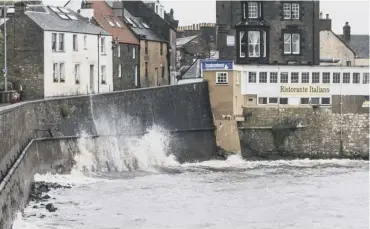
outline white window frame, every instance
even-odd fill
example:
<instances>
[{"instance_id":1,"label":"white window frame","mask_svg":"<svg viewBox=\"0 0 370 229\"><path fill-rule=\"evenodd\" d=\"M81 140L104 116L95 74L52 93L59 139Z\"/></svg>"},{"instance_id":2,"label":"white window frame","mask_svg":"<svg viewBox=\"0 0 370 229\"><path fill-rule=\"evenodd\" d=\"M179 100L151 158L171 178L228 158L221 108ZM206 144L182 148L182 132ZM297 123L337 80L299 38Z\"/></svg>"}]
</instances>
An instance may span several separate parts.
<instances>
[{"instance_id":1,"label":"white window frame","mask_svg":"<svg viewBox=\"0 0 370 229\"><path fill-rule=\"evenodd\" d=\"M75 65L74 63L74 70L75 82L76 84L80 84L81 83L80 80L80 64L76 63Z\"/></svg>"},{"instance_id":2,"label":"white window frame","mask_svg":"<svg viewBox=\"0 0 370 229\"><path fill-rule=\"evenodd\" d=\"M333 72L333 81L331 81L335 84L340 84L341 82L341 73L339 72Z\"/></svg>"},{"instance_id":3,"label":"white window frame","mask_svg":"<svg viewBox=\"0 0 370 229\"><path fill-rule=\"evenodd\" d=\"M365 73L367 72L363 73L363 77L362 84L369 84L370 82L370 78L369 73Z\"/></svg>"},{"instance_id":4,"label":"white window frame","mask_svg":"<svg viewBox=\"0 0 370 229\"><path fill-rule=\"evenodd\" d=\"M298 33L284 33L284 54L300 54L300 34ZM289 46L289 50L288 48Z\"/></svg>"},{"instance_id":5,"label":"white window frame","mask_svg":"<svg viewBox=\"0 0 370 229\"><path fill-rule=\"evenodd\" d=\"M239 36L239 55L242 59L243 58L246 56L245 50L245 46L246 46L245 42L243 42L243 37L245 36L245 32L244 31L240 31ZM242 44L244 44L244 51L242 48Z\"/></svg>"},{"instance_id":6,"label":"white window frame","mask_svg":"<svg viewBox=\"0 0 370 229\"><path fill-rule=\"evenodd\" d=\"M306 84L310 83L310 72L302 72L301 75L301 83L306 83ZM306 76L307 78L307 82L305 82L306 80Z\"/></svg>"},{"instance_id":7,"label":"white window frame","mask_svg":"<svg viewBox=\"0 0 370 229\"><path fill-rule=\"evenodd\" d=\"M102 55L106 54L106 50L105 43L106 40L105 37L101 37L100 42L100 50L101 54L104 54Z\"/></svg>"},{"instance_id":8,"label":"white window frame","mask_svg":"<svg viewBox=\"0 0 370 229\"><path fill-rule=\"evenodd\" d=\"M221 85L227 85L228 83L228 73L226 72L216 72L216 84Z\"/></svg>"},{"instance_id":9,"label":"white window frame","mask_svg":"<svg viewBox=\"0 0 370 229\"><path fill-rule=\"evenodd\" d=\"M299 72L291 72L290 75L290 83L295 84L295 83L299 83L300 82L299 79ZM298 81L295 81L295 77L293 81L293 76L297 76L296 80Z\"/></svg>"},{"instance_id":10,"label":"white window frame","mask_svg":"<svg viewBox=\"0 0 370 229\"><path fill-rule=\"evenodd\" d=\"M291 3L291 19L296 20L298 20L300 17L300 4L298 3Z\"/></svg>"},{"instance_id":11,"label":"white window frame","mask_svg":"<svg viewBox=\"0 0 370 229\"><path fill-rule=\"evenodd\" d=\"M100 74L101 80L101 84L107 84L106 77L106 65L101 65Z\"/></svg>"},{"instance_id":12,"label":"white window frame","mask_svg":"<svg viewBox=\"0 0 370 229\"><path fill-rule=\"evenodd\" d=\"M254 57L256 58L261 56L261 35L260 31L248 31L248 56L250 57ZM258 38L254 39L252 38L255 38L251 36L257 35L258 33ZM253 47L253 51L252 53L250 49L251 45ZM257 54L256 49L258 46L258 52Z\"/></svg>"},{"instance_id":13,"label":"white window frame","mask_svg":"<svg viewBox=\"0 0 370 229\"><path fill-rule=\"evenodd\" d=\"M257 104L260 105L268 105L269 98L268 97L260 96L262 97L257 97ZM266 98L266 103L260 103L260 98Z\"/></svg>"},{"instance_id":14,"label":"white window frame","mask_svg":"<svg viewBox=\"0 0 370 229\"><path fill-rule=\"evenodd\" d=\"M292 7L291 3L284 3L283 6L283 17L284 19L288 19L288 20L292 18L292 11L291 7Z\"/></svg>"},{"instance_id":15,"label":"white window frame","mask_svg":"<svg viewBox=\"0 0 370 229\"><path fill-rule=\"evenodd\" d=\"M259 4L258 2L248 2L248 18L251 19L255 19L259 18L260 9Z\"/></svg>"},{"instance_id":16,"label":"white window frame","mask_svg":"<svg viewBox=\"0 0 370 229\"><path fill-rule=\"evenodd\" d=\"M63 52L65 49L65 41L64 37L65 39L65 34L63 33L59 33L58 36L59 40L58 38L58 51Z\"/></svg>"},{"instance_id":17,"label":"white window frame","mask_svg":"<svg viewBox=\"0 0 370 229\"><path fill-rule=\"evenodd\" d=\"M53 63L53 81L54 83L58 83L59 81L59 77L58 70L59 68L58 63Z\"/></svg>"},{"instance_id":18,"label":"white window frame","mask_svg":"<svg viewBox=\"0 0 370 229\"><path fill-rule=\"evenodd\" d=\"M52 33L52 51L55 52L57 51L58 47L58 37L57 33ZM55 37L55 41L54 39Z\"/></svg>"},{"instance_id":19,"label":"white window frame","mask_svg":"<svg viewBox=\"0 0 370 229\"><path fill-rule=\"evenodd\" d=\"M345 72L344 74L343 72L342 79L343 84L350 84L351 82L351 77L349 72ZM345 81L346 78L346 83ZM347 80L348 78L348 82Z\"/></svg>"},{"instance_id":20,"label":"white window frame","mask_svg":"<svg viewBox=\"0 0 370 229\"><path fill-rule=\"evenodd\" d=\"M292 38L290 33L284 33L284 54L291 54L292 50ZM289 50L288 48L289 46Z\"/></svg>"},{"instance_id":21,"label":"white window frame","mask_svg":"<svg viewBox=\"0 0 370 229\"><path fill-rule=\"evenodd\" d=\"M267 72L259 72L259 81L257 82L262 83L268 83L268 81ZM265 82L262 82L262 80L263 78L264 80L263 81Z\"/></svg>"},{"instance_id":22,"label":"white window frame","mask_svg":"<svg viewBox=\"0 0 370 229\"><path fill-rule=\"evenodd\" d=\"M135 54L136 50L134 45L133 47L133 52L132 50L133 55L133 59L137 58L136 57L135 55L137 54Z\"/></svg>"},{"instance_id":23,"label":"white window frame","mask_svg":"<svg viewBox=\"0 0 370 229\"><path fill-rule=\"evenodd\" d=\"M360 84L361 82L361 74L358 72L353 72L352 75L352 83L355 84ZM357 79L357 82L355 82L355 79ZM355 77L356 76L358 77Z\"/></svg>"},{"instance_id":24,"label":"white window frame","mask_svg":"<svg viewBox=\"0 0 370 229\"><path fill-rule=\"evenodd\" d=\"M65 63L63 62L62 61L59 65L59 82L64 83L66 81L65 76Z\"/></svg>"},{"instance_id":25,"label":"white window frame","mask_svg":"<svg viewBox=\"0 0 370 229\"><path fill-rule=\"evenodd\" d=\"M77 34L73 34L72 38L73 36L73 51L78 51L78 38Z\"/></svg>"},{"instance_id":26,"label":"white window frame","mask_svg":"<svg viewBox=\"0 0 370 229\"><path fill-rule=\"evenodd\" d=\"M134 71L135 75L135 86L138 87L138 76L137 65L135 65L135 70L134 68L135 73Z\"/></svg>"},{"instance_id":27,"label":"white window frame","mask_svg":"<svg viewBox=\"0 0 370 229\"><path fill-rule=\"evenodd\" d=\"M118 69L118 78L121 78L122 76L122 66L123 65L119 64Z\"/></svg>"},{"instance_id":28,"label":"white window frame","mask_svg":"<svg viewBox=\"0 0 370 229\"><path fill-rule=\"evenodd\" d=\"M278 83L279 81L278 76L278 72L269 72L269 83ZM276 77L276 81L274 82L271 81L272 76Z\"/></svg>"},{"instance_id":29,"label":"white window frame","mask_svg":"<svg viewBox=\"0 0 370 229\"><path fill-rule=\"evenodd\" d=\"M323 72L322 75L322 83L325 84L330 84L331 82L331 72Z\"/></svg>"},{"instance_id":30,"label":"white window frame","mask_svg":"<svg viewBox=\"0 0 370 229\"><path fill-rule=\"evenodd\" d=\"M120 43L119 45L118 43L117 48L117 57L120 57L121 55Z\"/></svg>"},{"instance_id":31,"label":"white window frame","mask_svg":"<svg viewBox=\"0 0 370 229\"><path fill-rule=\"evenodd\" d=\"M287 84L289 83L289 72L280 72L280 83ZM282 82L283 77L281 76L284 76L285 77L286 75L286 82Z\"/></svg>"},{"instance_id":32,"label":"white window frame","mask_svg":"<svg viewBox=\"0 0 370 229\"><path fill-rule=\"evenodd\" d=\"M256 83L257 83L257 72L248 72L248 83ZM252 74L254 74L254 78L254 82L253 81L253 80L251 81Z\"/></svg>"},{"instance_id":33,"label":"white window frame","mask_svg":"<svg viewBox=\"0 0 370 229\"><path fill-rule=\"evenodd\" d=\"M331 99L331 97L321 97L320 100L320 105L323 106L330 106L332 102ZM329 99L329 104L323 104L322 101L324 99Z\"/></svg>"},{"instance_id":34,"label":"white window frame","mask_svg":"<svg viewBox=\"0 0 370 229\"><path fill-rule=\"evenodd\" d=\"M270 104L278 104L279 102L279 97L273 97L269 97L267 103ZM270 102L270 98L271 99L274 98L275 99L276 98L277 102L276 103Z\"/></svg>"},{"instance_id":35,"label":"white window frame","mask_svg":"<svg viewBox=\"0 0 370 229\"><path fill-rule=\"evenodd\" d=\"M312 72L312 82L311 80L312 84L320 84L321 83L320 78L320 74L321 76L320 72L316 72ZM318 79L318 82L315 82L315 79ZM318 73L318 75L316 74Z\"/></svg>"}]
</instances>

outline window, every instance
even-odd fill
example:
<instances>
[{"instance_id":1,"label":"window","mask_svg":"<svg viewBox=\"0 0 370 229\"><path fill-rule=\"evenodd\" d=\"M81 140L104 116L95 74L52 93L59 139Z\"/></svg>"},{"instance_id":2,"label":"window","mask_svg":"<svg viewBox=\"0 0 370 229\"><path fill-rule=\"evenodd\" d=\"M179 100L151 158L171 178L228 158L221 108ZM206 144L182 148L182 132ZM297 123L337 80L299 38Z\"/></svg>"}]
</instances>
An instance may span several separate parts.
<instances>
[{"instance_id":1,"label":"window","mask_svg":"<svg viewBox=\"0 0 370 229\"><path fill-rule=\"evenodd\" d=\"M145 54L148 54L148 41L145 41Z\"/></svg>"},{"instance_id":2,"label":"window","mask_svg":"<svg viewBox=\"0 0 370 229\"><path fill-rule=\"evenodd\" d=\"M297 72L292 72L291 75L291 83L299 83L299 73Z\"/></svg>"},{"instance_id":3,"label":"window","mask_svg":"<svg viewBox=\"0 0 370 229\"><path fill-rule=\"evenodd\" d=\"M321 104L324 105L330 105L330 98L321 98Z\"/></svg>"},{"instance_id":4,"label":"window","mask_svg":"<svg viewBox=\"0 0 370 229\"><path fill-rule=\"evenodd\" d=\"M106 84L106 67L107 66L103 65L101 67L101 82L102 84Z\"/></svg>"},{"instance_id":5,"label":"window","mask_svg":"<svg viewBox=\"0 0 370 229\"><path fill-rule=\"evenodd\" d=\"M245 32L241 31L239 34L239 49L240 57L245 57L245 44L246 46L245 39Z\"/></svg>"},{"instance_id":6,"label":"window","mask_svg":"<svg viewBox=\"0 0 370 229\"><path fill-rule=\"evenodd\" d=\"M288 73L286 72L282 72L280 75L280 83L288 83Z\"/></svg>"},{"instance_id":7,"label":"window","mask_svg":"<svg viewBox=\"0 0 370 229\"><path fill-rule=\"evenodd\" d=\"M278 82L277 77L278 79L278 73L276 72L270 72L270 83L277 83Z\"/></svg>"},{"instance_id":8,"label":"window","mask_svg":"<svg viewBox=\"0 0 370 229\"><path fill-rule=\"evenodd\" d=\"M299 14L300 8L298 3L284 3L283 6L283 13L284 19L299 19Z\"/></svg>"},{"instance_id":9,"label":"window","mask_svg":"<svg viewBox=\"0 0 370 229\"><path fill-rule=\"evenodd\" d=\"M122 28L122 27L121 23L117 20L115 20L116 25L121 28Z\"/></svg>"},{"instance_id":10,"label":"window","mask_svg":"<svg viewBox=\"0 0 370 229\"><path fill-rule=\"evenodd\" d=\"M147 26L149 25L143 22L140 24L142 24L144 28L149 29L151 27Z\"/></svg>"},{"instance_id":11,"label":"window","mask_svg":"<svg viewBox=\"0 0 370 229\"><path fill-rule=\"evenodd\" d=\"M118 78L121 78L122 76L122 71L121 73L122 69L122 65L120 64L119 63L118 70Z\"/></svg>"},{"instance_id":12,"label":"window","mask_svg":"<svg viewBox=\"0 0 370 229\"><path fill-rule=\"evenodd\" d=\"M120 43L119 45L118 43L117 48L117 56L120 57L121 55Z\"/></svg>"},{"instance_id":13,"label":"window","mask_svg":"<svg viewBox=\"0 0 370 229\"><path fill-rule=\"evenodd\" d=\"M56 51L57 47L57 34L56 33L52 33L52 51Z\"/></svg>"},{"instance_id":14,"label":"window","mask_svg":"<svg viewBox=\"0 0 370 229\"><path fill-rule=\"evenodd\" d=\"M148 75L148 62L145 62L145 76L147 79Z\"/></svg>"},{"instance_id":15,"label":"window","mask_svg":"<svg viewBox=\"0 0 370 229\"><path fill-rule=\"evenodd\" d=\"M256 2L248 2L248 18L259 18L259 4Z\"/></svg>"},{"instance_id":16,"label":"window","mask_svg":"<svg viewBox=\"0 0 370 229\"><path fill-rule=\"evenodd\" d=\"M78 44L77 35L73 35L73 49L74 51L78 51Z\"/></svg>"},{"instance_id":17,"label":"window","mask_svg":"<svg viewBox=\"0 0 370 229\"><path fill-rule=\"evenodd\" d=\"M106 19L108 22L110 26L115 27L115 25L111 19L107 18Z\"/></svg>"},{"instance_id":18,"label":"window","mask_svg":"<svg viewBox=\"0 0 370 229\"><path fill-rule=\"evenodd\" d=\"M363 73L363 84L369 84L369 73Z\"/></svg>"},{"instance_id":19,"label":"window","mask_svg":"<svg viewBox=\"0 0 370 229\"><path fill-rule=\"evenodd\" d=\"M284 33L284 54L299 54L300 52L300 34L296 33Z\"/></svg>"},{"instance_id":20,"label":"window","mask_svg":"<svg viewBox=\"0 0 370 229\"><path fill-rule=\"evenodd\" d=\"M288 98L280 98L279 101L280 104L288 104Z\"/></svg>"},{"instance_id":21,"label":"window","mask_svg":"<svg viewBox=\"0 0 370 229\"><path fill-rule=\"evenodd\" d=\"M74 69L75 82L76 84L80 84L80 64L75 64Z\"/></svg>"},{"instance_id":22,"label":"window","mask_svg":"<svg viewBox=\"0 0 370 229\"><path fill-rule=\"evenodd\" d=\"M267 97L259 97L258 100L258 104L267 104Z\"/></svg>"},{"instance_id":23,"label":"window","mask_svg":"<svg viewBox=\"0 0 370 229\"><path fill-rule=\"evenodd\" d=\"M134 70L135 78L135 86L138 87L138 76L137 67L136 65Z\"/></svg>"},{"instance_id":24,"label":"window","mask_svg":"<svg viewBox=\"0 0 370 229\"><path fill-rule=\"evenodd\" d=\"M269 104L277 104L278 102L278 98L276 97L270 97L269 100Z\"/></svg>"},{"instance_id":25,"label":"window","mask_svg":"<svg viewBox=\"0 0 370 229\"><path fill-rule=\"evenodd\" d=\"M216 84L228 84L228 73L222 72L217 72L216 75Z\"/></svg>"},{"instance_id":26,"label":"window","mask_svg":"<svg viewBox=\"0 0 370 229\"><path fill-rule=\"evenodd\" d=\"M322 75L322 83L326 83L324 84L330 83L330 72L324 72Z\"/></svg>"},{"instance_id":27,"label":"window","mask_svg":"<svg viewBox=\"0 0 370 229\"><path fill-rule=\"evenodd\" d=\"M59 68L60 66L59 71L59 78L60 82L65 82L65 68L64 63L60 63Z\"/></svg>"},{"instance_id":28,"label":"window","mask_svg":"<svg viewBox=\"0 0 370 229\"><path fill-rule=\"evenodd\" d=\"M162 72L161 76L162 74L162 80L164 78L165 74L165 68L162 64L161 69L161 74Z\"/></svg>"},{"instance_id":29,"label":"window","mask_svg":"<svg viewBox=\"0 0 370 229\"><path fill-rule=\"evenodd\" d=\"M84 35L84 48L86 51L87 47L87 35Z\"/></svg>"},{"instance_id":30,"label":"window","mask_svg":"<svg viewBox=\"0 0 370 229\"><path fill-rule=\"evenodd\" d=\"M155 12L158 13L158 5L156 5L155 8Z\"/></svg>"},{"instance_id":31,"label":"window","mask_svg":"<svg viewBox=\"0 0 370 229\"><path fill-rule=\"evenodd\" d=\"M300 104L305 105L309 104L310 100L310 98L300 98Z\"/></svg>"},{"instance_id":32,"label":"window","mask_svg":"<svg viewBox=\"0 0 370 229\"><path fill-rule=\"evenodd\" d=\"M351 61L346 61L346 66L351 66Z\"/></svg>"},{"instance_id":33,"label":"window","mask_svg":"<svg viewBox=\"0 0 370 229\"><path fill-rule=\"evenodd\" d=\"M318 72L313 72L312 75L312 83L320 83L320 73Z\"/></svg>"},{"instance_id":34,"label":"window","mask_svg":"<svg viewBox=\"0 0 370 229\"><path fill-rule=\"evenodd\" d=\"M355 84L359 84L360 82L360 73L353 73L353 83Z\"/></svg>"},{"instance_id":35,"label":"window","mask_svg":"<svg viewBox=\"0 0 370 229\"><path fill-rule=\"evenodd\" d=\"M101 45L100 43L101 47L100 45L101 49L101 54L106 54L105 43L105 37L101 37Z\"/></svg>"},{"instance_id":36,"label":"window","mask_svg":"<svg viewBox=\"0 0 370 229\"><path fill-rule=\"evenodd\" d=\"M248 74L249 78L248 82L251 83L256 83L256 72L249 72L249 76Z\"/></svg>"},{"instance_id":37,"label":"window","mask_svg":"<svg viewBox=\"0 0 370 229\"><path fill-rule=\"evenodd\" d=\"M57 63L53 63L53 82L58 82L59 81L58 78L58 74L57 70L58 68L58 64Z\"/></svg>"},{"instance_id":38,"label":"window","mask_svg":"<svg viewBox=\"0 0 370 229\"><path fill-rule=\"evenodd\" d=\"M135 59L135 50L136 52L135 47L133 47L132 50L133 55L133 59Z\"/></svg>"},{"instance_id":39,"label":"window","mask_svg":"<svg viewBox=\"0 0 370 229\"><path fill-rule=\"evenodd\" d=\"M59 51L64 51L64 35L65 34L61 33L59 35Z\"/></svg>"},{"instance_id":40,"label":"window","mask_svg":"<svg viewBox=\"0 0 370 229\"><path fill-rule=\"evenodd\" d=\"M340 83L341 82L340 77L340 73L334 72L333 75L333 83Z\"/></svg>"},{"instance_id":41,"label":"window","mask_svg":"<svg viewBox=\"0 0 370 229\"><path fill-rule=\"evenodd\" d=\"M320 98L311 98L310 100L310 104L312 104L316 105L320 104Z\"/></svg>"},{"instance_id":42,"label":"window","mask_svg":"<svg viewBox=\"0 0 370 229\"><path fill-rule=\"evenodd\" d=\"M163 55L163 43L160 43L160 55Z\"/></svg>"},{"instance_id":43,"label":"window","mask_svg":"<svg viewBox=\"0 0 370 229\"><path fill-rule=\"evenodd\" d=\"M304 72L301 74L302 80L301 78L301 83L310 83L310 81L309 72Z\"/></svg>"},{"instance_id":44,"label":"window","mask_svg":"<svg viewBox=\"0 0 370 229\"><path fill-rule=\"evenodd\" d=\"M259 83L267 83L267 72L260 72L259 75Z\"/></svg>"},{"instance_id":45,"label":"window","mask_svg":"<svg viewBox=\"0 0 370 229\"><path fill-rule=\"evenodd\" d=\"M260 32L258 31L249 31L248 34L248 47L249 57L260 57Z\"/></svg>"},{"instance_id":46,"label":"window","mask_svg":"<svg viewBox=\"0 0 370 229\"><path fill-rule=\"evenodd\" d=\"M350 82L350 73L343 73L343 83L349 84Z\"/></svg>"}]
</instances>

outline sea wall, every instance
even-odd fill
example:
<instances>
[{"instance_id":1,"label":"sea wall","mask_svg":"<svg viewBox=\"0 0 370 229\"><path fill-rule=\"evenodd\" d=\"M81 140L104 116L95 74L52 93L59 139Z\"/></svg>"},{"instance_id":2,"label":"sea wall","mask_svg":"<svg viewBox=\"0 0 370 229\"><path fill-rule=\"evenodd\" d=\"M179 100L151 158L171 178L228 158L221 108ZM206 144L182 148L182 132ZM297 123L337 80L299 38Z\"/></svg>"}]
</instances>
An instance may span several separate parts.
<instances>
[{"instance_id":1,"label":"sea wall","mask_svg":"<svg viewBox=\"0 0 370 229\"><path fill-rule=\"evenodd\" d=\"M245 108L244 112L245 122L238 122L238 128L243 156L248 158L259 157L271 158L280 157L303 158L357 158L368 159L369 155L369 114L364 112L358 113L333 113L331 108L316 107L298 108L259 108Z\"/></svg>"},{"instance_id":2,"label":"sea wall","mask_svg":"<svg viewBox=\"0 0 370 229\"><path fill-rule=\"evenodd\" d=\"M209 100L208 87L206 82L198 83L123 91L94 95L52 99L20 103L5 107L0 107L0 182L17 159L31 139L68 136L69 137L78 136L82 134L92 136L106 135L112 137L126 135L144 135L152 126L161 126L169 135L168 153L175 154L180 162L199 160L207 160L213 157L216 149L213 120ZM48 141L41 143L34 143L30 149L30 154L19 166L15 174L0 195L2 213L7 211L7 215L1 214L3 225L8 225L9 217L13 217L16 210L22 208L28 196L29 185L36 171L56 171L61 164L70 164L70 144L61 145L60 140ZM17 195L19 199L18 204L13 201ZM9 228L5 226L0 228Z\"/></svg>"}]
</instances>

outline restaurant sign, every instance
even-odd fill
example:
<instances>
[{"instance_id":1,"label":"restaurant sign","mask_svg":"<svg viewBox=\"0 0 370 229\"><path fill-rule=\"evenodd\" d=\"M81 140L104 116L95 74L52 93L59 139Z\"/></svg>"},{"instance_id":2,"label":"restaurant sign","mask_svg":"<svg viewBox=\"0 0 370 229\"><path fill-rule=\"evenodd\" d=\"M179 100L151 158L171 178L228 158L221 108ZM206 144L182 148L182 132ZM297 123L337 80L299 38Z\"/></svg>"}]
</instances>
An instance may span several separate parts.
<instances>
[{"instance_id":1,"label":"restaurant sign","mask_svg":"<svg viewBox=\"0 0 370 229\"><path fill-rule=\"evenodd\" d=\"M293 94L299 95L303 95L305 94L310 95L314 94L315 95L323 94L326 95L330 93L330 89L328 86L318 85L298 85L300 84L295 85L289 84L291 85L280 85L280 94L286 94L295 95Z\"/></svg>"}]
</instances>

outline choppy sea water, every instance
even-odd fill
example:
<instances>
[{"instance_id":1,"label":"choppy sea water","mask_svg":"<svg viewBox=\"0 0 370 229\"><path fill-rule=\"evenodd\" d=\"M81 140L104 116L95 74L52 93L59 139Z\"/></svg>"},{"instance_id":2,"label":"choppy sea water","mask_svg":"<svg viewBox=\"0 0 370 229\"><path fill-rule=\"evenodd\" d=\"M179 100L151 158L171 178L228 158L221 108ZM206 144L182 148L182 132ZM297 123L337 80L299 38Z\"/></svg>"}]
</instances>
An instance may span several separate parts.
<instances>
[{"instance_id":1,"label":"choppy sea water","mask_svg":"<svg viewBox=\"0 0 370 229\"><path fill-rule=\"evenodd\" d=\"M137 171L127 171L120 161L122 154L127 159L128 152L107 152L103 159L112 158L112 165L116 168L115 172L95 168L92 173L89 169L98 163L96 158L92 157L87 150L76 158L77 166L71 175L36 175L34 180L56 182L63 185L72 184L73 188L52 190L48 194L54 199L49 200L59 209L55 212L49 212L44 208L34 208L38 204L31 202L24 212L19 214L12 229L149 229L153 228L190 229L206 228L211 229L255 229L335 229L362 229L369 228L369 163L364 161L338 160L249 161L244 160L237 156L231 156L225 161L214 160L199 163L179 164L171 157L166 157L163 146L158 139L159 134L154 131L129 148L138 165ZM85 147L82 141L81 147Z\"/></svg>"}]
</instances>

